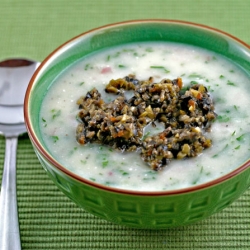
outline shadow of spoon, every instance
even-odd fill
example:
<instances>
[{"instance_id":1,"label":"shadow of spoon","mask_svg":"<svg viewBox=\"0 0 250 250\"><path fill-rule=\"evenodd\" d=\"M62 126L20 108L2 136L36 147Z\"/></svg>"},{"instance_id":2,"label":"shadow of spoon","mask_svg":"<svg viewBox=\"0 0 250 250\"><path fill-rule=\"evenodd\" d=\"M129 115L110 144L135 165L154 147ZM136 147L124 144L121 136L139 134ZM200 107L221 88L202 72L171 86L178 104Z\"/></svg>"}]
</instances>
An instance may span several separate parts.
<instances>
[{"instance_id":1,"label":"shadow of spoon","mask_svg":"<svg viewBox=\"0 0 250 250\"><path fill-rule=\"evenodd\" d=\"M1 188L0 199L0 250L21 250L21 245L19 227L17 206L16 187L16 152L18 140L18 136L26 132L26 128L24 122L23 107L25 92L31 77L40 63L25 59L9 59L0 62L0 132L5 138L5 156Z\"/></svg>"}]
</instances>

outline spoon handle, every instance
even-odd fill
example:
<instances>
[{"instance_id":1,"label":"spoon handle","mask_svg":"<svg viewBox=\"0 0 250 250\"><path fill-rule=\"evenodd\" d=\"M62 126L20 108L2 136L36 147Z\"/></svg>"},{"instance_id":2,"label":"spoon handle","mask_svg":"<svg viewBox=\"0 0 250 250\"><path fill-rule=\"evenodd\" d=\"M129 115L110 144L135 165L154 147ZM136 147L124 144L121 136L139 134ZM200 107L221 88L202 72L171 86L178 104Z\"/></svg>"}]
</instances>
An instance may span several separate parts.
<instances>
[{"instance_id":1,"label":"spoon handle","mask_svg":"<svg viewBox=\"0 0 250 250\"><path fill-rule=\"evenodd\" d=\"M17 147L18 137L13 137L9 138L6 138L6 142L5 157L1 188L0 199L0 250L21 250L21 245L19 229L18 215L17 206L16 183L16 153Z\"/></svg>"}]
</instances>

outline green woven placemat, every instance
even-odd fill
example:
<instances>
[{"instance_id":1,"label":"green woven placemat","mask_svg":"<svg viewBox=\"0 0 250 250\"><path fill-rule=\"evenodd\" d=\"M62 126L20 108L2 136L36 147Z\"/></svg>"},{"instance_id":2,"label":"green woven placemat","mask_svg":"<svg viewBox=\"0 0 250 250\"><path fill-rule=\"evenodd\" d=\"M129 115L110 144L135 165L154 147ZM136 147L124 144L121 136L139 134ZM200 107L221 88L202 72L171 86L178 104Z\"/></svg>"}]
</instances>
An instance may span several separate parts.
<instances>
[{"instance_id":1,"label":"green woven placemat","mask_svg":"<svg viewBox=\"0 0 250 250\"><path fill-rule=\"evenodd\" d=\"M20 229L23 249L136 249L224 249L250 249L250 189L230 206L219 213L194 225L172 229L155 231L151 230L137 230L115 225L95 217L79 208L61 193L48 177L37 159L27 135L19 138L17 161L17 187ZM0 0L0 59L17 56L28 57L41 61L55 48L72 37L92 28L113 22L135 19L150 18L178 19L201 23L226 31L250 44L249 20L250 6L250 0L227 1L199 0L166 1L156 0L99 1L73 1L45 0L41 1L23 0ZM0 136L0 177L2 172L4 157L4 138Z\"/></svg>"}]
</instances>

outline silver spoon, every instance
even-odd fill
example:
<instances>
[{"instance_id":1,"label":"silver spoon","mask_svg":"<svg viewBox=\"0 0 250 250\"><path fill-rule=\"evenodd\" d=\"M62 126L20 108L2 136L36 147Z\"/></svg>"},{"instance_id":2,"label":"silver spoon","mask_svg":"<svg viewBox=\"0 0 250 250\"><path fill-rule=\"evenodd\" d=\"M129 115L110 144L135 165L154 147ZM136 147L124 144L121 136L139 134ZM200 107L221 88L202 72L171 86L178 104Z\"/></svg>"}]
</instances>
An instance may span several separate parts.
<instances>
[{"instance_id":1,"label":"silver spoon","mask_svg":"<svg viewBox=\"0 0 250 250\"><path fill-rule=\"evenodd\" d=\"M40 64L37 62L25 59L9 59L4 61L0 62L0 134L4 135L6 139L5 145L6 144L4 165L0 197L0 250L21 250L18 216L16 190L16 152L18 140L18 136L26 132L26 129L24 124L23 107L24 98L27 86L31 77L36 69Z\"/></svg>"}]
</instances>

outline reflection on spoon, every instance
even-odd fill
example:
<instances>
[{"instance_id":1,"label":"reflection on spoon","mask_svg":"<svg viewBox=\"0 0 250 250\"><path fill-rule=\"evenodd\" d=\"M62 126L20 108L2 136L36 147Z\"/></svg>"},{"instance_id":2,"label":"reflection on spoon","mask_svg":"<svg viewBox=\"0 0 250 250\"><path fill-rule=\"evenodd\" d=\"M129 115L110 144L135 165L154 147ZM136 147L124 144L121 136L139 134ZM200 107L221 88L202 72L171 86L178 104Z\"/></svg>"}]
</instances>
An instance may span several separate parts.
<instances>
[{"instance_id":1,"label":"reflection on spoon","mask_svg":"<svg viewBox=\"0 0 250 250\"><path fill-rule=\"evenodd\" d=\"M23 105L25 93L30 79L36 69L40 65L37 62L24 59L11 59L0 62L0 134L4 135L6 139L6 145L4 165L0 197L0 250L17 250L21 249L17 207L16 188L16 147L17 149L18 136L26 131L23 114Z\"/></svg>"}]
</instances>

